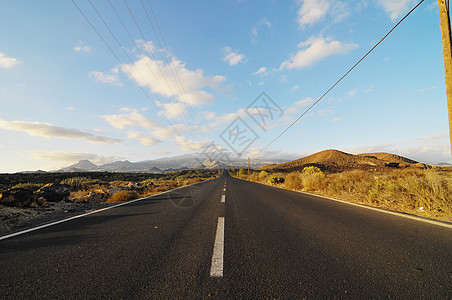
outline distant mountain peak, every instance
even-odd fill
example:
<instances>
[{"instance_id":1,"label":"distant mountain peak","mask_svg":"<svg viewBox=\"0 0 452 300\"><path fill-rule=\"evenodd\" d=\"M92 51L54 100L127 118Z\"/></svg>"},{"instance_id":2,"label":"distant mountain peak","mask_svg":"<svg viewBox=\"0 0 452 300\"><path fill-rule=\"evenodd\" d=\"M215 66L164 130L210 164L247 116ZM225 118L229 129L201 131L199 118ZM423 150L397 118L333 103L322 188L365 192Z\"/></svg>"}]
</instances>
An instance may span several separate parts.
<instances>
[{"instance_id":1,"label":"distant mountain peak","mask_svg":"<svg viewBox=\"0 0 452 300\"><path fill-rule=\"evenodd\" d=\"M84 172L88 171L111 172L132 172L155 173L159 173L179 170L196 169L212 169L217 168L220 166L234 168L246 166L247 160L238 158L231 161L220 161L212 160L199 153L188 153L190 154L185 154L151 160L146 160L135 162L130 162L129 160L117 161L101 165L96 165L88 160L81 160L77 163L62 169L58 170L58 172ZM266 161L255 159L252 163L252 167L256 168L264 166L275 161L270 160Z\"/></svg>"},{"instance_id":2,"label":"distant mountain peak","mask_svg":"<svg viewBox=\"0 0 452 300\"><path fill-rule=\"evenodd\" d=\"M59 171L65 172L84 171L90 171L95 170L98 166L90 161L88 160L81 160L76 163L67 167L60 169Z\"/></svg>"}]
</instances>

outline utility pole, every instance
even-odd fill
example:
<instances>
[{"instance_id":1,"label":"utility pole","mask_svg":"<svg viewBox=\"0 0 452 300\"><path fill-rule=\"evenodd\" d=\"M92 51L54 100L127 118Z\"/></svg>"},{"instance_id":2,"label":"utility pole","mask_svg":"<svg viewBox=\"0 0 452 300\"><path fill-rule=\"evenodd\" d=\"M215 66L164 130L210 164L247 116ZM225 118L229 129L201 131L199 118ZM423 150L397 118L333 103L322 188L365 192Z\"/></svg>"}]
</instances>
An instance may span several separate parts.
<instances>
[{"instance_id":1,"label":"utility pole","mask_svg":"<svg viewBox=\"0 0 452 300\"><path fill-rule=\"evenodd\" d=\"M248 175L250 175L250 157L248 157Z\"/></svg>"},{"instance_id":2,"label":"utility pole","mask_svg":"<svg viewBox=\"0 0 452 300\"><path fill-rule=\"evenodd\" d=\"M451 156L452 154L452 58L451 35L451 27L449 11L449 0L438 0L439 13L440 17L440 24L442 36L443 53L443 57L444 61L445 71L446 93L448 106L449 126L451 149Z\"/></svg>"}]
</instances>

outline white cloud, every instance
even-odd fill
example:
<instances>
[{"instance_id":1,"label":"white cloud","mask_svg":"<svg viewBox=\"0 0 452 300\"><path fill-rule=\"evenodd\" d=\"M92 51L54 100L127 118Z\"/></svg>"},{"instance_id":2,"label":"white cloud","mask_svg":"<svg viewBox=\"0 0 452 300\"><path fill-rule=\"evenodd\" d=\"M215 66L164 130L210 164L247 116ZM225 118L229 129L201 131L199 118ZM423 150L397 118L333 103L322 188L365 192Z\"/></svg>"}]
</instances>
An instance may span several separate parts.
<instances>
[{"instance_id":1,"label":"white cloud","mask_svg":"<svg viewBox=\"0 0 452 300\"><path fill-rule=\"evenodd\" d=\"M419 93L420 93L432 90L437 88L437 86L433 86L431 87L420 89L416 92Z\"/></svg>"},{"instance_id":2,"label":"white cloud","mask_svg":"<svg viewBox=\"0 0 452 300\"><path fill-rule=\"evenodd\" d=\"M362 153L383 152L387 152L403 156L424 163L432 163L434 164L442 162L448 163L452 163L451 157L449 135L445 131L428 136L420 137L408 140L403 140L397 143L368 146L345 149L345 151L350 152L355 154Z\"/></svg>"},{"instance_id":3,"label":"white cloud","mask_svg":"<svg viewBox=\"0 0 452 300\"><path fill-rule=\"evenodd\" d=\"M40 160L61 161L69 163L75 163L81 160L89 160L94 163L100 165L98 164L103 164L115 161L121 159L120 157L112 156L100 156L96 154L91 153L69 152L61 150L59 151L54 151L50 152L33 150L34 151L28 151L29 155L34 158Z\"/></svg>"},{"instance_id":4,"label":"white cloud","mask_svg":"<svg viewBox=\"0 0 452 300\"><path fill-rule=\"evenodd\" d=\"M201 113L207 121L210 121L207 126L210 128L217 128L221 126L224 126L233 121L239 116L246 118L247 116L245 110L246 109L239 109L237 112L233 113L218 114L215 112L209 112L205 111Z\"/></svg>"},{"instance_id":5,"label":"white cloud","mask_svg":"<svg viewBox=\"0 0 452 300\"><path fill-rule=\"evenodd\" d=\"M313 102L314 104L314 99L311 97L307 97L307 98L299 100L295 102L295 106L300 107L305 107L310 106Z\"/></svg>"},{"instance_id":6,"label":"white cloud","mask_svg":"<svg viewBox=\"0 0 452 300\"><path fill-rule=\"evenodd\" d=\"M80 139L85 140L92 143L113 144L119 144L123 142L119 139L96 135L92 133L80 130L81 129L68 128L56 126L49 123L39 122L13 121L7 121L0 118L0 127L7 130L20 131L25 132L32 136L42 137L47 138L53 137L67 139Z\"/></svg>"},{"instance_id":7,"label":"white cloud","mask_svg":"<svg viewBox=\"0 0 452 300\"><path fill-rule=\"evenodd\" d=\"M298 85L295 85L291 88L290 92L293 92L299 89L299 86Z\"/></svg>"},{"instance_id":8,"label":"white cloud","mask_svg":"<svg viewBox=\"0 0 452 300\"><path fill-rule=\"evenodd\" d=\"M414 4L414 0L378 0L379 5L383 7L385 11L389 14L391 20L395 20L404 13L407 12L410 7L410 6Z\"/></svg>"},{"instance_id":9,"label":"white cloud","mask_svg":"<svg viewBox=\"0 0 452 300\"><path fill-rule=\"evenodd\" d=\"M257 41L259 33L260 28L263 27L267 27L271 32L272 24L265 18L258 22L252 27L251 34L251 42L254 43Z\"/></svg>"},{"instance_id":10,"label":"white cloud","mask_svg":"<svg viewBox=\"0 0 452 300\"><path fill-rule=\"evenodd\" d=\"M358 88L356 88L354 89L349 91L348 94L349 97L353 97L355 95L358 90Z\"/></svg>"},{"instance_id":11,"label":"white cloud","mask_svg":"<svg viewBox=\"0 0 452 300\"><path fill-rule=\"evenodd\" d=\"M165 139L170 138L176 134L174 128L173 128L170 126L166 127L161 127L154 130L153 130L152 134L160 138Z\"/></svg>"},{"instance_id":12,"label":"white cloud","mask_svg":"<svg viewBox=\"0 0 452 300\"><path fill-rule=\"evenodd\" d=\"M351 10L348 6L347 2L335 1L332 3L331 12L332 20L334 23L338 23L342 21L344 19L351 15Z\"/></svg>"},{"instance_id":13,"label":"white cloud","mask_svg":"<svg viewBox=\"0 0 452 300\"><path fill-rule=\"evenodd\" d=\"M223 51L224 51L225 56L222 60L227 62L230 66L233 66L239 63L240 62L245 62L245 55L237 53L238 52L233 52L231 47L224 47Z\"/></svg>"},{"instance_id":14,"label":"white cloud","mask_svg":"<svg viewBox=\"0 0 452 300\"><path fill-rule=\"evenodd\" d=\"M298 22L300 26L312 25L322 19L326 14L330 6L330 2L327 0L305 0L301 1L301 5L298 11Z\"/></svg>"},{"instance_id":15,"label":"white cloud","mask_svg":"<svg viewBox=\"0 0 452 300\"><path fill-rule=\"evenodd\" d=\"M259 68L255 73L254 71L253 75L260 75L264 76L268 74L267 68L266 67L263 67Z\"/></svg>"},{"instance_id":16,"label":"white cloud","mask_svg":"<svg viewBox=\"0 0 452 300\"><path fill-rule=\"evenodd\" d=\"M256 108L247 108L249 109L242 108L237 110L236 112L230 113L219 114L215 112L211 112L205 111L201 113L204 119L208 121L206 126L208 129L224 129L239 116L242 120L249 119L249 114L256 116L262 115L262 108L254 107ZM273 128L268 124L263 125L267 128Z\"/></svg>"},{"instance_id":17,"label":"white cloud","mask_svg":"<svg viewBox=\"0 0 452 300\"><path fill-rule=\"evenodd\" d=\"M154 54L154 56L156 52L160 52L160 49L157 48L152 41L136 40L135 42L138 47L144 51L145 51L150 54Z\"/></svg>"},{"instance_id":18,"label":"white cloud","mask_svg":"<svg viewBox=\"0 0 452 300\"><path fill-rule=\"evenodd\" d=\"M138 139L140 143L141 144L147 146L152 146L157 144L161 142L161 141L152 137L143 135L142 133L138 132L128 132L127 135L129 139Z\"/></svg>"},{"instance_id":19,"label":"white cloud","mask_svg":"<svg viewBox=\"0 0 452 300\"><path fill-rule=\"evenodd\" d=\"M168 119L177 119L187 114L188 110L187 111L187 106L183 103L177 103L173 102L169 103L163 103L157 102L157 105L163 108L158 114L159 116L163 116Z\"/></svg>"},{"instance_id":20,"label":"white cloud","mask_svg":"<svg viewBox=\"0 0 452 300\"><path fill-rule=\"evenodd\" d=\"M171 138L175 136L183 134L185 132L193 132L198 129L202 129L196 125L190 126L187 125L183 123L180 124L175 124L171 126L157 127L159 128L154 129L152 133L153 135L163 139Z\"/></svg>"},{"instance_id":21,"label":"white cloud","mask_svg":"<svg viewBox=\"0 0 452 300\"><path fill-rule=\"evenodd\" d=\"M359 0L357 4L356 5L356 10L357 12L361 12L361 11L369 6L369 2L368 1L370 0Z\"/></svg>"},{"instance_id":22,"label":"white cloud","mask_svg":"<svg viewBox=\"0 0 452 300\"><path fill-rule=\"evenodd\" d=\"M0 69L8 69L12 68L17 65L21 63L20 61L15 58L9 57L8 57L3 53L0 52Z\"/></svg>"},{"instance_id":23,"label":"white cloud","mask_svg":"<svg viewBox=\"0 0 452 300\"><path fill-rule=\"evenodd\" d=\"M139 127L148 129L156 127L160 127L160 125L154 120L146 117L139 113L137 109L133 109L124 107L120 110L127 113L120 114L108 115L103 115L102 118L108 122L112 126L116 128L123 129L128 126L131 127Z\"/></svg>"},{"instance_id":24,"label":"white cloud","mask_svg":"<svg viewBox=\"0 0 452 300\"><path fill-rule=\"evenodd\" d=\"M299 109L302 107L307 107L314 103L314 99L310 97L307 97L307 98L296 101L293 105L294 106L289 107L285 112L288 114L293 114L298 113L302 110Z\"/></svg>"},{"instance_id":25,"label":"white cloud","mask_svg":"<svg viewBox=\"0 0 452 300\"><path fill-rule=\"evenodd\" d=\"M356 44L348 44L338 41L332 40L331 38L315 37L311 37L305 42L301 42L298 46L302 50L299 50L297 54L282 63L279 69L300 69L316 63L317 62L329 56L336 54L344 54L354 49L359 46Z\"/></svg>"},{"instance_id":26,"label":"white cloud","mask_svg":"<svg viewBox=\"0 0 452 300\"><path fill-rule=\"evenodd\" d=\"M121 86L122 88L123 84L119 81L119 76L117 75L110 74L106 74L102 72L97 71L93 71L89 73L89 76L93 78L97 81L115 86Z\"/></svg>"},{"instance_id":27,"label":"white cloud","mask_svg":"<svg viewBox=\"0 0 452 300\"><path fill-rule=\"evenodd\" d=\"M258 158L256 159L272 160L276 160L282 163L283 162L295 160L307 155L303 155L298 153L291 153L283 152L279 150L265 150L261 152L262 148L252 146L244 153L244 157L248 156Z\"/></svg>"},{"instance_id":28,"label":"white cloud","mask_svg":"<svg viewBox=\"0 0 452 300\"><path fill-rule=\"evenodd\" d=\"M156 138L175 140L174 137L184 134L186 132L194 132L199 127L196 125L189 125L182 123L169 126L164 126L152 119L146 117L140 113L138 109L124 107L119 110L124 113L109 115L102 116L109 124L119 129L124 129L127 127L133 127L137 128L150 129L154 137L143 135L141 132L133 131L126 132L129 139L138 139L142 145L152 146L163 141Z\"/></svg>"},{"instance_id":29,"label":"white cloud","mask_svg":"<svg viewBox=\"0 0 452 300\"><path fill-rule=\"evenodd\" d=\"M166 156L172 153L168 151L150 151L149 154L153 155Z\"/></svg>"},{"instance_id":30,"label":"white cloud","mask_svg":"<svg viewBox=\"0 0 452 300\"><path fill-rule=\"evenodd\" d=\"M343 120L343 118L335 118L330 121L332 122L338 122Z\"/></svg>"},{"instance_id":31,"label":"white cloud","mask_svg":"<svg viewBox=\"0 0 452 300\"><path fill-rule=\"evenodd\" d=\"M88 46L76 45L78 46L74 46L73 49L74 50L78 52L84 52L88 53L92 50L90 46Z\"/></svg>"},{"instance_id":32,"label":"white cloud","mask_svg":"<svg viewBox=\"0 0 452 300\"><path fill-rule=\"evenodd\" d=\"M366 93L366 94L372 91L374 87L375 86L372 86L370 87L363 92Z\"/></svg>"},{"instance_id":33,"label":"white cloud","mask_svg":"<svg viewBox=\"0 0 452 300\"><path fill-rule=\"evenodd\" d=\"M153 60L146 56L143 56L133 64L123 65L122 69L130 78L130 74L135 79L140 86L147 87L154 93L167 97L176 97L177 101L187 103L191 105L201 105L214 102L216 97L202 89L207 88L217 88L226 78L223 76L204 76L204 72L199 69L193 71L186 68L185 64L175 58L168 64L160 60ZM179 76L172 76L177 73Z\"/></svg>"},{"instance_id":34,"label":"white cloud","mask_svg":"<svg viewBox=\"0 0 452 300\"><path fill-rule=\"evenodd\" d=\"M206 142L194 141L187 138L183 136L177 136L175 139L176 144L177 142L177 148L178 148L185 151L190 151L199 150L205 147L207 144Z\"/></svg>"},{"instance_id":35,"label":"white cloud","mask_svg":"<svg viewBox=\"0 0 452 300\"><path fill-rule=\"evenodd\" d=\"M300 27L303 28L307 26L310 26L327 18L328 16L328 20L337 23L341 21L347 17L351 14L347 2L326 0L304 0L298 2L301 4L298 12L298 16L297 21Z\"/></svg>"},{"instance_id":36,"label":"white cloud","mask_svg":"<svg viewBox=\"0 0 452 300\"><path fill-rule=\"evenodd\" d=\"M299 113L299 109L296 107L292 107L294 106L287 108L285 111L286 114L294 114Z\"/></svg>"}]
</instances>

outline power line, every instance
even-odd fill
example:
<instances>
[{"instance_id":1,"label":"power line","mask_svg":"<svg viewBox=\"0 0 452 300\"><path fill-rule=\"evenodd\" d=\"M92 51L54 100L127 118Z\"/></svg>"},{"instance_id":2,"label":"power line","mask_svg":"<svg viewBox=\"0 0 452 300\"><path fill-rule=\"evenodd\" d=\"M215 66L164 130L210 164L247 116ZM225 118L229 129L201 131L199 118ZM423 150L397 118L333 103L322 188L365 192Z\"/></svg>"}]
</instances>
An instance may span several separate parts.
<instances>
[{"instance_id":1,"label":"power line","mask_svg":"<svg viewBox=\"0 0 452 300\"><path fill-rule=\"evenodd\" d=\"M147 17L161 49L164 50L164 56L167 63L170 67L171 72L174 79L178 79L176 80L178 88L182 95L188 108L190 114L193 120L196 121L196 118L191 106L186 96L186 92L183 85L178 72L175 66L174 60L169 61L168 57L171 57L166 41L164 37L157 18L153 11L152 6L149 0L148 0L148 4L151 12L156 24L161 37L164 43L165 47L162 46L160 39L154 27L150 17L144 4L143 0L141 0L142 5L145 11ZM203 135L199 128L197 127L199 134ZM176 74L175 77L174 73Z\"/></svg>"},{"instance_id":2,"label":"power line","mask_svg":"<svg viewBox=\"0 0 452 300\"><path fill-rule=\"evenodd\" d=\"M127 33L132 42L133 43L134 43L141 56L144 56L136 42L133 38L130 33L119 14L115 8L112 4L110 0L108 0L111 7L115 13L120 22ZM149 70L154 77L157 78L155 74L152 70L147 61L146 60L146 64ZM125 53L131 62L131 64L135 65L125 51L123 47L119 44L124 53ZM154 94L154 95L160 103L164 103L163 102L158 95L159 94ZM145 79L145 77L139 70L139 72L145 82L146 81L149 85L149 81ZM101 19L107 27L108 29L108 25L103 21L102 17L98 14ZM117 40L113 33L112 33L110 29L109 29L110 33L115 37L115 40ZM163 111L159 109L159 112L163 114ZM96 12L98 11L94 8Z\"/></svg>"},{"instance_id":3,"label":"power line","mask_svg":"<svg viewBox=\"0 0 452 300\"><path fill-rule=\"evenodd\" d=\"M153 52L140 27L137 21L126 0L123 0L140 34L143 39L143 40L147 47L148 51L151 55L154 60L157 61L156 57L155 57ZM166 77L162 69L158 63L157 62L157 67L172 95L176 95L173 90ZM176 102L180 110L182 115L186 118L186 117L180 103ZM158 78L154 75L156 79Z\"/></svg>"},{"instance_id":4,"label":"power line","mask_svg":"<svg viewBox=\"0 0 452 300\"><path fill-rule=\"evenodd\" d=\"M294 125L304 116L319 102L333 89L354 69L381 43L406 19L424 0L421 0L418 4L411 9L396 25L377 43L356 63L338 80L316 101L302 114L275 138L268 144L258 152L249 157L253 158L261 153L270 146L285 133Z\"/></svg>"},{"instance_id":5,"label":"power line","mask_svg":"<svg viewBox=\"0 0 452 300\"><path fill-rule=\"evenodd\" d=\"M131 58L127 53L124 48L110 28L91 1L92 0L88 0L88 1L102 22L113 37L119 47L127 57L132 65L134 65L135 68L141 76L144 82L145 80L146 82L146 78L139 70L134 64L132 59ZM152 99L150 99L158 110L160 113L161 111L159 107L158 107ZM125 68L123 63L120 61L124 69L128 69L126 68ZM131 77L132 75L128 72ZM170 123L173 127L174 125ZM166 121L170 122L169 120ZM136 82L138 85L137 81ZM158 97L157 98L159 101Z\"/></svg>"},{"instance_id":6,"label":"power line","mask_svg":"<svg viewBox=\"0 0 452 300\"><path fill-rule=\"evenodd\" d=\"M187 100L185 91L182 84L177 70L174 66L174 62L169 60L168 57L172 57L169 53L168 49L165 50L162 45L159 37L157 33L149 15L146 7L143 0L140 0L145 13L154 34L161 49L163 53L163 56L169 68L171 75L175 82L180 95L184 98L187 109L190 117L194 124L196 123L196 118L193 112L192 108L190 104ZM199 128L195 127L197 132L199 136L203 136L203 135ZM159 28L158 21L153 13L156 24ZM160 32L163 40L163 35L161 31ZM152 7L150 6L151 10L152 13ZM150 5L150 1L149 4Z\"/></svg>"},{"instance_id":7,"label":"power line","mask_svg":"<svg viewBox=\"0 0 452 300\"><path fill-rule=\"evenodd\" d=\"M113 5L110 0L108 0L109 3L111 7L115 13L118 19L127 33L130 39L135 45L135 46L139 53L141 57L145 56L142 52L139 46L132 36L126 25L116 9ZM149 64L150 63L146 60L145 59L145 63L150 72L154 77L157 81L157 77L156 75ZM178 104L176 103L178 105L181 112L181 115L183 115L186 122L189 123L189 122L185 115L184 115L182 107ZM154 95L158 100L160 103L164 104L164 103L158 95L156 92ZM168 115L172 115L172 114L167 108L166 111ZM193 137L194 137L192 130L190 132ZM149 85L150 85L150 81L147 81ZM175 116L170 118L175 119ZM169 103L175 103L173 102L169 101ZM160 112L163 114L162 110ZM147 41L142 41L145 42Z\"/></svg>"},{"instance_id":8,"label":"power line","mask_svg":"<svg viewBox=\"0 0 452 300\"><path fill-rule=\"evenodd\" d=\"M160 109L154 102L144 89L138 82L136 79L124 65L124 64L118 56L96 28L81 9L74 1L75 0L71 0L74 5L85 19L92 28L103 42L118 61L125 71L127 72L130 77L135 83L142 91L149 100L151 101L158 111L162 111ZM162 113L162 115L174 130L178 132L178 134L182 136L184 134L180 133L173 123ZM121 45L109 28L107 24L104 23L107 27L110 32L123 50L124 51L123 47ZM125 53L131 62L133 65L133 63L130 57ZM93 7L94 8L90 0L88 0ZM103 20L102 17L101 20Z\"/></svg>"}]
</instances>

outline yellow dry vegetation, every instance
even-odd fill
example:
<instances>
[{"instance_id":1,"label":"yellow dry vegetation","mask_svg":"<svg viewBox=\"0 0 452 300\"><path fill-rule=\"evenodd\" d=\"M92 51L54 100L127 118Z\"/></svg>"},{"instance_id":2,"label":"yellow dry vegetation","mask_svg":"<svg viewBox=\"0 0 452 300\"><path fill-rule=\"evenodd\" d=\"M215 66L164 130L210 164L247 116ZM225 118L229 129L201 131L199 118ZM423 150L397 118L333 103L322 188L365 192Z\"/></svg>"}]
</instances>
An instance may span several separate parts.
<instances>
[{"instance_id":1,"label":"yellow dry vegetation","mask_svg":"<svg viewBox=\"0 0 452 300\"><path fill-rule=\"evenodd\" d=\"M293 190L306 191L347 201L395 210L443 220L452 221L452 170L444 169L429 169L425 170L412 168L391 170L383 172L376 172L361 170L355 170L338 173L326 174L316 167L309 167L302 170L284 174L279 172L278 177L284 176L284 182L275 185ZM268 184L266 179L274 175L267 173L265 177L256 172L245 178L251 180Z\"/></svg>"},{"instance_id":2,"label":"yellow dry vegetation","mask_svg":"<svg viewBox=\"0 0 452 300\"><path fill-rule=\"evenodd\" d=\"M113 194L107 201L108 202L124 202L134 200L140 197L136 191L128 190L122 190Z\"/></svg>"}]
</instances>

